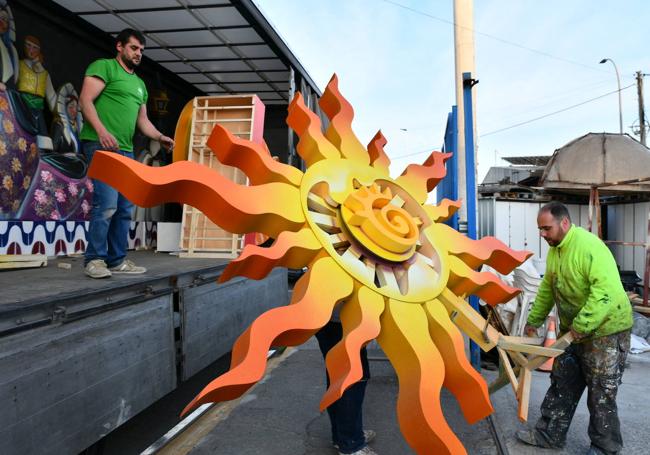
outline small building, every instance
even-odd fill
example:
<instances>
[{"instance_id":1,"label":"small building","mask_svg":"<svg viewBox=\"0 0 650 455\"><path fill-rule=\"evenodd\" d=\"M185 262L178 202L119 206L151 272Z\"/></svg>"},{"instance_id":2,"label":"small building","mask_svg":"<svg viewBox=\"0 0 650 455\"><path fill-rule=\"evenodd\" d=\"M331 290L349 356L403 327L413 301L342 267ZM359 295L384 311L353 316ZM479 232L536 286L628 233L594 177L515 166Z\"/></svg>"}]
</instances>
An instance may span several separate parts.
<instances>
[{"instance_id":1,"label":"small building","mask_svg":"<svg viewBox=\"0 0 650 455\"><path fill-rule=\"evenodd\" d=\"M479 236L493 235L513 248L531 250L538 261L545 262L548 246L539 236L536 224L536 213L543 204L552 200L564 202L568 207L574 223L600 235L609 245L621 270L632 270L642 277L646 267L646 245L648 236L650 205L650 149L627 134L599 133L588 133L555 150L552 156L542 156L505 158L512 166L491 168L479 188Z\"/></svg>"}]
</instances>

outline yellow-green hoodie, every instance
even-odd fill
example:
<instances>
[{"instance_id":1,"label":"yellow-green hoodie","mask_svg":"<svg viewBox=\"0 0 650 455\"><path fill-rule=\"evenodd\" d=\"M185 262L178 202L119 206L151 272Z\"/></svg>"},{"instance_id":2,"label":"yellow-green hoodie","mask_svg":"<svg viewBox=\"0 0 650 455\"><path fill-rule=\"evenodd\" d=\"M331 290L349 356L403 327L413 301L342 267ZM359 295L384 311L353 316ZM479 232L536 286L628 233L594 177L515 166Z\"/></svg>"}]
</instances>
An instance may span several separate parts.
<instances>
[{"instance_id":1,"label":"yellow-green hoodie","mask_svg":"<svg viewBox=\"0 0 650 455\"><path fill-rule=\"evenodd\" d=\"M558 308L562 334L572 326L578 332L593 338L617 333L631 328L633 324L632 307L620 280L620 276L613 256L608 248L598 237L583 229L572 225L565 237L557 247L551 247L548 254L545 274L528 317L528 323L536 327L542 324L555 303Z\"/></svg>"}]
</instances>

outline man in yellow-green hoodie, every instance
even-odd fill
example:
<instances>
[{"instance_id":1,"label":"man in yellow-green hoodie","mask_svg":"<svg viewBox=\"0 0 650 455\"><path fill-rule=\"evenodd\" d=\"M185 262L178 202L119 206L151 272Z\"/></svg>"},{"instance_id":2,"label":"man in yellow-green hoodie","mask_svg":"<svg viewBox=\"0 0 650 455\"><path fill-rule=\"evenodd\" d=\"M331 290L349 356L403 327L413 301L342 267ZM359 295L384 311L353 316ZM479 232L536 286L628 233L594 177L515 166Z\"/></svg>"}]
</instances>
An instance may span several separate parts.
<instances>
[{"instance_id":1,"label":"man in yellow-green hoodie","mask_svg":"<svg viewBox=\"0 0 650 455\"><path fill-rule=\"evenodd\" d=\"M524 443L545 448L562 448L566 441L566 435L578 403L585 389L588 393L587 403L590 414L588 433L592 443L586 455L618 454L623 446L617 410L616 397L630 344L630 330L633 324L631 304L622 286L616 263L609 249L598 237L579 227L572 225L567 207L558 202L551 202L540 209L537 220L540 234L550 246L545 274L528 317L527 334L542 325L554 305L558 308L561 333L572 332L576 340L554 362L551 374L551 385L541 406L541 415L534 429L517 431L517 438Z\"/></svg>"}]
</instances>

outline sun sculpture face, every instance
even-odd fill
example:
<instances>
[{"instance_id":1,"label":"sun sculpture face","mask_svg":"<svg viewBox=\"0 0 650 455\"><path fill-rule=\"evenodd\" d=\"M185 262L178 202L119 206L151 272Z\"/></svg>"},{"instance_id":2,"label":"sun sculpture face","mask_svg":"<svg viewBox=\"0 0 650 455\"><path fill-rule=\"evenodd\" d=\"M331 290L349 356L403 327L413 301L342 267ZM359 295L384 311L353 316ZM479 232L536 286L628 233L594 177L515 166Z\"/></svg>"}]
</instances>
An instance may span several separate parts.
<instances>
[{"instance_id":1,"label":"sun sculpture face","mask_svg":"<svg viewBox=\"0 0 650 455\"><path fill-rule=\"evenodd\" d=\"M331 384L322 399L321 410L337 400L348 387L363 377L359 349L375 338L396 370L399 380L397 411L402 432L410 446L418 453L465 453L464 447L447 424L440 405L440 388L447 387L456 397L467 420L472 424L493 412L485 382L466 359L462 334L452 320L455 305L468 294L476 294L492 305L511 299L519 291L500 282L495 275L474 270L485 263L506 274L527 259L529 253L513 251L493 237L472 241L441 222L453 214L461 204L444 199L440 205L426 205L427 195L447 173L444 164L451 154L433 152L423 165L409 165L398 179L389 177L389 159L382 149L386 142L380 131L365 148L350 129L354 111L340 93L334 75L319 103L331 122L323 134L320 118L306 108L299 93L291 103L287 121L300 137L297 150L306 163L306 172L274 161L264 146L236 138L217 125L207 143L222 163L240 168L249 178L250 186L236 185L208 168L192 163L180 161L164 168L150 168L115 154L97 153L89 174L112 185L138 205L151 206L166 201L184 202L200 209L215 223L234 233L261 232L275 239L269 249L247 244L240 256L227 266L219 281L239 275L260 280L276 266L309 269L295 285L291 304L264 312L239 338L233 347L231 369L210 383L186 408L184 413L205 402L215 402L237 398L263 377L269 347L302 345L330 320L335 307L339 306L344 338L330 352L325 361Z\"/></svg>"}]
</instances>

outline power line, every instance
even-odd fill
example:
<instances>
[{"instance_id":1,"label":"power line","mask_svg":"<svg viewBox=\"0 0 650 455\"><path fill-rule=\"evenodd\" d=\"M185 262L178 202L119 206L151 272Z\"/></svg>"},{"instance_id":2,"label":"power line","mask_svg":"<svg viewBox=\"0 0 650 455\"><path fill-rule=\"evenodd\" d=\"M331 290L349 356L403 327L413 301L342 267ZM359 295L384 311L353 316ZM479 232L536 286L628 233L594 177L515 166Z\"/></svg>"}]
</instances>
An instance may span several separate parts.
<instances>
[{"instance_id":1,"label":"power line","mask_svg":"<svg viewBox=\"0 0 650 455\"><path fill-rule=\"evenodd\" d=\"M502 128L479 135L479 137L484 137L517 127L551 116L583 105L594 101L615 93L619 92L618 89L599 96L565 108L531 119L506 127ZM620 89L622 91L629 88L635 85L634 83Z\"/></svg>"},{"instance_id":2,"label":"power line","mask_svg":"<svg viewBox=\"0 0 650 455\"><path fill-rule=\"evenodd\" d=\"M487 33L481 32L475 29L458 25L453 21L447 20L399 3L392 0L382 0L385 2L431 19L448 24L453 26L457 26L466 30L470 30L476 34L522 49L550 58L586 68L603 73L609 71L600 68L554 55L547 52L525 46Z\"/></svg>"},{"instance_id":3,"label":"power line","mask_svg":"<svg viewBox=\"0 0 650 455\"><path fill-rule=\"evenodd\" d=\"M544 115L502 128L479 135L479 137L483 137L518 127L541 119L546 118L589 103L618 92L618 89L613 91L609 92L587 100L567 107ZM396 160L405 158L426 153L431 153L436 147L431 147L421 151L391 157L391 160ZM634 83L621 88L621 91L625 90L636 85Z\"/></svg>"}]
</instances>

